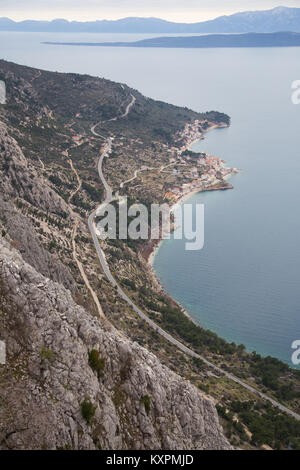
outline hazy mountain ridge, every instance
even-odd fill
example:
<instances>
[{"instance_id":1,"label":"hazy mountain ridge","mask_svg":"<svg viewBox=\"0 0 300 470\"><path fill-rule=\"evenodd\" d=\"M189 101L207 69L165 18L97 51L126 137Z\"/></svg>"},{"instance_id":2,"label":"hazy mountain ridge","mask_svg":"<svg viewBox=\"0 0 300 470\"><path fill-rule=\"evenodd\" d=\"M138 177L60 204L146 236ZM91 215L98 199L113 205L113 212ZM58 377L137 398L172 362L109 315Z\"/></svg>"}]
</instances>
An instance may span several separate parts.
<instances>
[{"instance_id":1,"label":"hazy mountain ridge","mask_svg":"<svg viewBox=\"0 0 300 470\"><path fill-rule=\"evenodd\" d=\"M16 22L8 18L0 18L0 31L46 32L58 32L81 33L86 32L97 33L231 33L254 32L299 31L300 31L300 8L277 7L271 10L257 11L248 11L226 16L221 16L213 20L188 24L190 23L176 23L156 18L126 18L114 21L104 20L85 22L68 21L64 19L58 19L51 21L41 21L27 20L20 22Z\"/></svg>"}]
</instances>

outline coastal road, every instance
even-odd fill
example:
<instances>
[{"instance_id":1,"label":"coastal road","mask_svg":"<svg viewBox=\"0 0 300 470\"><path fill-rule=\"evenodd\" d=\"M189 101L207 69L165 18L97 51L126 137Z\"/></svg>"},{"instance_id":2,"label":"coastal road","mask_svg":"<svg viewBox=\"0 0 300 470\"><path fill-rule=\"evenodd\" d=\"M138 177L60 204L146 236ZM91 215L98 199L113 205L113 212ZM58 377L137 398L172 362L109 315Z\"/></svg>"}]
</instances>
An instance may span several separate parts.
<instances>
[{"instance_id":1,"label":"coastal road","mask_svg":"<svg viewBox=\"0 0 300 470\"><path fill-rule=\"evenodd\" d=\"M104 149L101 154L99 159L98 166L98 171L101 181L104 186L106 194L106 198L103 204L105 204L111 202L113 198L112 197L112 192L111 188L106 181L103 174L103 162L104 158L108 156L111 150L113 139L109 138L106 143Z\"/></svg>"},{"instance_id":2,"label":"coastal road","mask_svg":"<svg viewBox=\"0 0 300 470\"><path fill-rule=\"evenodd\" d=\"M94 220L99 208L113 201L112 191L104 177L102 168L104 158L108 156L112 146L113 139L109 138L106 142L105 146L99 158L98 169L99 176L106 190L106 196L105 200L89 217L88 224L100 263L107 278L120 296L150 327L172 344L191 357L199 359L209 367L246 389L250 392L269 402L275 407L286 413L300 422L300 415L294 412L280 403L246 383L232 374L224 370L193 351L168 333L160 327L152 320L130 299L117 282L113 276L106 260L104 252L101 247L97 235ZM135 99L132 99L131 103L128 105L124 114L114 120L124 117L128 114L131 108L135 104ZM94 134L97 134L93 126Z\"/></svg>"},{"instance_id":3,"label":"coastal road","mask_svg":"<svg viewBox=\"0 0 300 470\"><path fill-rule=\"evenodd\" d=\"M101 121L92 126L91 130L92 134L98 137L100 137L104 139L106 139L107 138L101 135L96 132L96 128L100 125L104 123L115 121L116 121L125 117L128 115L131 109L135 104L136 100L135 96L132 93L131 96L131 100L129 104L127 105L124 113L120 115L105 121Z\"/></svg>"}]
</instances>

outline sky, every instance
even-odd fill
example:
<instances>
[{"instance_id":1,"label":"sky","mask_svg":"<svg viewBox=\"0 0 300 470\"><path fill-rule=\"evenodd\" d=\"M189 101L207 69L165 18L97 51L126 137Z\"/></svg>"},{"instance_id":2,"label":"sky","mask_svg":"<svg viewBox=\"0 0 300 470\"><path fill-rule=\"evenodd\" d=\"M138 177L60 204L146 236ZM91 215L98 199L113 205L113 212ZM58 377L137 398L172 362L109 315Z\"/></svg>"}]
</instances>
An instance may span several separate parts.
<instances>
[{"instance_id":1,"label":"sky","mask_svg":"<svg viewBox=\"0 0 300 470\"><path fill-rule=\"evenodd\" d=\"M0 17L8 17L18 21L26 19L31 19L50 20L56 18L63 18L71 20L83 21L107 19L117 19L131 16L140 17L157 17L172 21L181 22L192 22L203 21L217 17L226 14L231 14L240 11L270 9L279 6L300 7L300 0L184 0L0 0Z\"/></svg>"}]
</instances>

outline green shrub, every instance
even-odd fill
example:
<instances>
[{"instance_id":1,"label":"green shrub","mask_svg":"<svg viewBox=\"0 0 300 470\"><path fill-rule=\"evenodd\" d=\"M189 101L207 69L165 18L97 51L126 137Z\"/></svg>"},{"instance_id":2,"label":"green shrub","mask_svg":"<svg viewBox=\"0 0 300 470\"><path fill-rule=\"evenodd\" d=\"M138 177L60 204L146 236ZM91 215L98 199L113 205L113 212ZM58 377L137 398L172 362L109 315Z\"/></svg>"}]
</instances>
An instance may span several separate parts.
<instances>
[{"instance_id":1,"label":"green shrub","mask_svg":"<svg viewBox=\"0 0 300 470\"><path fill-rule=\"evenodd\" d=\"M105 362L106 362L105 358L100 358L99 353L100 352L94 349L89 353L89 364L92 369L97 373L98 377L101 377L105 374L103 373L105 366Z\"/></svg>"},{"instance_id":2,"label":"green shrub","mask_svg":"<svg viewBox=\"0 0 300 470\"><path fill-rule=\"evenodd\" d=\"M144 403L145 410L148 415L149 415L150 409L150 405L151 401L149 396L147 395L146 395L142 397L140 401L143 405Z\"/></svg>"},{"instance_id":3,"label":"green shrub","mask_svg":"<svg viewBox=\"0 0 300 470\"><path fill-rule=\"evenodd\" d=\"M49 242L48 247L48 248L50 251L57 248L57 246L56 242L53 240Z\"/></svg>"},{"instance_id":4,"label":"green shrub","mask_svg":"<svg viewBox=\"0 0 300 470\"><path fill-rule=\"evenodd\" d=\"M199 383L198 386L199 389L206 393L209 393L209 384Z\"/></svg>"},{"instance_id":5,"label":"green shrub","mask_svg":"<svg viewBox=\"0 0 300 470\"><path fill-rule=\"evenodd\" d=\"M45 347L43 347L40 352L41 358L43 361L47 361L52 362L55 360L55 354L52 350L48 349Z\"/></svg>"},{"instance_id":6,"label":"green shrub","mask_svg":"<svg viewBox=\"0 0 300 470\"><path fill-rule=\"evenodd\" d=\"M96 407L94 406L90 400L91 399L86 399L82 402L81 406L81 410L82 416L88 424L90 424L95 414Z\"/></svg>"}]
</instances>

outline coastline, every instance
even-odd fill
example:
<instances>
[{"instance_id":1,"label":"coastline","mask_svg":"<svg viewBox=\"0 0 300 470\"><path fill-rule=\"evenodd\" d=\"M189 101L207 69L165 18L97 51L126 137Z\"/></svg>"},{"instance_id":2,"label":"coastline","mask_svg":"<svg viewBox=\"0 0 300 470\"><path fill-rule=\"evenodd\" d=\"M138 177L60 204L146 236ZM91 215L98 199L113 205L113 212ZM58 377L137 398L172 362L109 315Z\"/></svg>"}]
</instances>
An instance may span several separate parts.
<instances>
[{"instance_id":1,"label":"coastline","mask_svg":"<svg viewBox=\"0 0 300 470\"><path fill-rule=\"evenodd\" d=\"M183 306L166 292L154 269L154 264L155 258L159 251L164 240L165 239L159 239L150 241L145 251L141 254L145 261L150 277L160 292L170 300L174 306L180 309L185 316L197 326L202 326L195 321ZM234 189L233 185L226 182L203 188L195 188L180 196L170 208L170 212L172 212L176 206L182 204L194 195L201 192L221 190ZM200 135L188 143L186 149L190 149L192 145L204 139L207 132L212 129L229 127L226 125L213 124ZM229 178L235 174L237 174L237 171L232 169L228 177Z\"/></svg>"},{"instance_id":2,"label":"coastline","mask_svg":"<svg viewBox=\"0 0 300 470\"><path fill-rule=\"evenodd\" d=\"M154 269L153 265L157 254L164 240L160 239L155 241L157 242L153 244L152 250L146 260L146 264L149 275L152 281L155 285L159 292L163 294L171 303L174 307L179 309L182 313L184 315L192 322L197 326L201 326L191 316L187 311L183 305L168 294L165 290Z\"/></svg>"},{"instance_id":3,"label":"coastline","mask_svg":"<svg viewBox=\"0 0 300 470\"><path fill-rule=\"evenodd\" d=\"M162 244L163 240L161 239L156 241L158 242L156 243L155 243L148 257L147 262L152 268L155 258Z\"/></svg>"},{"instance_id":4,"label":"coastline","mask_svg":"<svg viewBox=\"0 0 300 470\"><path fill-rule=\"evenodd\" d=\"M186 200L190 198L194 195L202 192L219 191L223 190L222 191L230 189L234 189L233 185L230 184L226 182L223 185L222 183L210 186L203 189L201 188L196 188L181 196L178 199L170 208L171 212L173 211L175 207L179 204L183 204ZM236 173L233 173L231 176Z\"/></svg>"},{"instance_id":5,"label":"coastline","mask_svg":"<svg viewBox=\"0 0 300 470\"><path fill-rule=\"evenodd\" d=\"M171 213L178 204L182 204L188 199L192 197L192 196L201 192L234 189L233 185L226 182L217 184L204 188L194 188L186 193L181 195L170 207L170 211ZM153 240L149 244L147 248L146 253L144 252L143 256L151 270L153 270L153 264L157 253L161 245L164 240L162 238L157 240ZM229 126L225 124L212 124L203 132L198 136L189 142L186 148L188 150L196 143L204 139L207 132L214 129L219 128L225 128ZM231 177L239 171L233 168L227 178ZM157 281L160 285L158 278ZM154 275L156 277L155 272Z\"/></svg>"},{"instance_id":6,"label":"coastline","mask_svg":"<svg viewBox=\"0 0 300 470\"><path fill-rule=\"evenodd\" d=\"M227 190L228 189L234 189L233 185L229 184L225 185L227 186L222 187L218 187L216 186L208 188L202 189L195 189L181 196L170 208L170 212L172 212L177 205L183 204L183 203L194 195L203 192ZM151 248L149 243L148 247L150 248L149 253L145 254L145 258L148 264L152 267L155 257L160 247L164 240L163 239L160 239L152 241Z\"/></svg>"},{"instance_id":7,"label":"coastline","mask_svg":"<svg viewBox=\"0 0 300 470\"><path fill-rule=\"evenodd\" d=\"M149 275L153 282L156 286L159 291L171 301L173 305L180 309L182 313L192 321L196 326L202 326L195 321L187 311L184 306L170 296L165 290L161 282L156 273L154 268L154 264L155 258L159 251L164 241L164 239L153 240L148 246L149 252L144 253L142 255L145 260ZM221 190L221 188L210 188L205 189L196 189L182 196L170 209L171 212L176 205L185 203L183 202L196 194L207 191ZM231 189L227 187L222 189ZM232 185L229 186L233 189Z\"/></svg>"}]
</instances>

